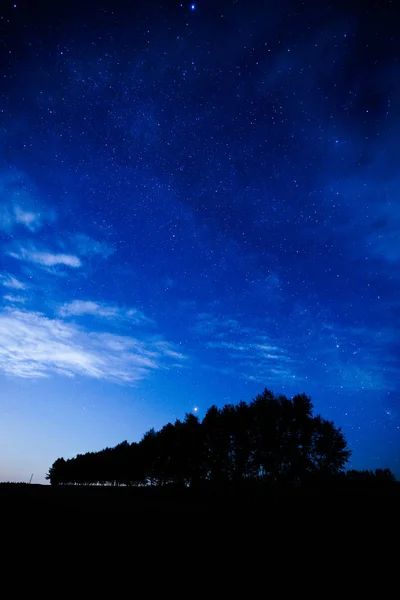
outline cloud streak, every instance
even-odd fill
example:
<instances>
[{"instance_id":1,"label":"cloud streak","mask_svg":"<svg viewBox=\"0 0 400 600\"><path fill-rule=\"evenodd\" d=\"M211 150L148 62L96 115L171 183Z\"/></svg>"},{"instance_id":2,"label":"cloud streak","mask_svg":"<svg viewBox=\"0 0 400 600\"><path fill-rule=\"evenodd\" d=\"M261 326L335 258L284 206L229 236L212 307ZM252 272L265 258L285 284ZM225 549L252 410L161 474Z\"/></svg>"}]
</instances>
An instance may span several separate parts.
<instances>
[{"instance_id":1,"label":"cloud streak","mask_svg":"<svg viewBox=\"0 0 400 600\"><path fill-rule=\"evenodd\" d=\"M0 229L10 236L17 227L27 228L33 234L46 224L55 221L55 211L44 205L38 195L32 182L25 173L12 170L12 171L0 171L0 195L2 199L0 210Z\"/></svg>"},{"instance_id":2,"label":"cloud streak","mask_svg":"<svg viewBox=\"0 0 400 600\"><path fill-rule=\"evenodd\" d=\"M10 275L4 275L0 277L0 278L2 285L10 289L22 290L26 288L25 284L20 281L15 277Z\"/></svg>"},{"instance_id":3,"label":"cloud streak","mask_svg":"<svg viewBox=\"0 0 400 600\"><path fill-rule=\"evenodd\" d=\"M26 299L23 297L19 296L15 296L7 294L7 295L4 296L4 299L10 302L14 303L18 303L20 304L25 303Z\"/></svg>"},{"instance_id":4,"label":"cloud streak","mask_svg":"<svg viewBox=\"0 0 400 600\"><path fill-rule=\"evenodd\" d=\"M71 254L57 253L53 253L45 251L39 251L32 249L20 248L18 252L10 252L9 255L19 260L30 262L46 267L50 267L62 265L73 268L77 268L81 266L81 260L76 256Z\"/></svg>"},{"instance_id":5,"label":"cloud streak","mask_svg":"<svg viewBox=\"0 0 400 600\"><path fill-rule=\"evenodd\" d=\"M130 308L130 309L121 307L111 304L102 303L91 301L75 300L61 306L58 312L61 317L82 316L92 316L107 319L126 319L136 324L149 324L154 322L147 317L139 310Z\"/></svg>"},{"instance_id":6,"label":"cloud streak","mask_svg":"<svg viewBox=\"0 0 400 600\"><path fill-rule=\"evenodd\" d=\"M88 256L90 257L96 255L100 256L103 258L107 258L113 254L115 250L114 248L105 242L101 242L83 234L78 234L72 237L72 242L78 254L84 256Z\"/></svg>"},{"instance_id":7,"label":"cloud streak","mask_svg":"<svg viewBox=\"0 0 400 600\"><path fill-rule=\"evenodd\" d=\"M295 369L296 363L281 346L270 342L269 338L260 334L258 329L243 324L235 318L220 317L209 313L200 313L191 331L204 340L204 346L214 354L215 364L221 363L221 367L208 367L226 374L234 375L248 381L264 383L284 384L302 379ZM236 365L235 371L226 370L227 361Z\"/></svg>"},{"instance_id":8,"label":"cloud streak","mask_svg":"<svg viewBox=\"0 0 400 600\"><path fill-rule=\"evenodd\" d=\"M36 213L29 211L23 210L21 207L17 206L14 209L14 216L16 222L23 225L29 229L30 231L34 232L42 226L42 221L40 213Z\"/></svg>"},{"instance_id":9,"label":"cloud streak","mask_svg":"<svg viewBox=\"0 0 400 600\"><path fill-rule=\"evenodd\" d=\"M141 339L101 332L92 332L73 324L46 317L41 313L10 309L0 313L0 370L8 375L24 378L44 378L56 374L72 377L81 375L99 380L107 380L122 384L130 384L148 377L156 370L169 368L184 358L173 344L159 338L145 337Z\"/></svg>"}]
</instances>

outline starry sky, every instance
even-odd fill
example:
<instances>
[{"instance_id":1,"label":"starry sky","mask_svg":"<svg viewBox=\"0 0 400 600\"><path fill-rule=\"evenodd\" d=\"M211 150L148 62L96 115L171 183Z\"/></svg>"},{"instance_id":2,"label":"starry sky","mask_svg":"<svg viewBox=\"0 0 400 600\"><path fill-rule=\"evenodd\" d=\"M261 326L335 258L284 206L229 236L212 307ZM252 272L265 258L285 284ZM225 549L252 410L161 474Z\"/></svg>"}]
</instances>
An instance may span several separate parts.
<instances>
[{"instance_id":1,"label":"starry sky","mask_svg":"<svg viewBox=\"0 0 400 600\"><path fill-rule=\"evenodd\" d=\"M311 396L316 411L343 428L353 453L353 468L389 467L400 477L400 271L399 132L400 69L399 20L394 1L322 2L230 0L122 2L118 0L37 2L2 1L0 20L0 480L41 482L53 460L139 439L145 431L194 411L201 417L210 405L250 400L265 388L290 396L303 391Z\"/></svg>"}]
</instances>

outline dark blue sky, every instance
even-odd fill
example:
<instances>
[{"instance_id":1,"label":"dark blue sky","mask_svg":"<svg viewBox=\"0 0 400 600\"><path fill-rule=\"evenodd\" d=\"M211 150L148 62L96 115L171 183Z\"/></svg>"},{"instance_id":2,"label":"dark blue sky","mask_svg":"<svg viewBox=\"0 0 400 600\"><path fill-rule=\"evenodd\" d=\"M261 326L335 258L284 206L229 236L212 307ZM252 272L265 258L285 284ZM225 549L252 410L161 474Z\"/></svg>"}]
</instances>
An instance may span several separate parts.
<instances>
[{"instance_id":1,"label":"dark blue sky","mask_svg":"<svg viewBox=\"0 0 400 600\"><path fill-rule=\"evenodd\" d=\"M266 387L290 395L303 391L311 396L317 411L342 426L353 452L352 464L357 468L390 467L400 476L399 350L400 278L399 124L400 72L399 19L393 2L255 2L247 0L184 2L16 2L1 4L0 165L1 302L0 319L0 480L41 480L54 459L139 439L145 431L195 410L201 417L209 405L249 400Z\"/></svg>"}]
</instances>

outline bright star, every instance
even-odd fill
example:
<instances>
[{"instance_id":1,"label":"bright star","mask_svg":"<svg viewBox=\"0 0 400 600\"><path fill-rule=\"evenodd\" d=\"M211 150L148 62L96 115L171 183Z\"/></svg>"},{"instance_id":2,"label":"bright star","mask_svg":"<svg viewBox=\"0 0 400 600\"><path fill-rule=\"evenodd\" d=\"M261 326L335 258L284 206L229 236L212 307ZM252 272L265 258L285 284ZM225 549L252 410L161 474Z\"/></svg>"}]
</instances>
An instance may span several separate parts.
<instances>
[{"instance_id":1,"label":"bright star","mask_svg":"<svg viewBox=\"0 0 400 600\"><path fill-rule=\"evenodd\" d=\"M191 7L190 7L193 12L196 8L196 5L195 4L191 4Z\"/></svg>"},{"instance_id":2,"label":"bright star","mask_svg":"<svg viewBox=\"0 0 400 600\"><path fill-rule=\"evenodd\" d=\"M198 412L199 408L198 410L198 407L194 407L193 411L194 409L194 412Z\"/></svg>"}]
</instances>

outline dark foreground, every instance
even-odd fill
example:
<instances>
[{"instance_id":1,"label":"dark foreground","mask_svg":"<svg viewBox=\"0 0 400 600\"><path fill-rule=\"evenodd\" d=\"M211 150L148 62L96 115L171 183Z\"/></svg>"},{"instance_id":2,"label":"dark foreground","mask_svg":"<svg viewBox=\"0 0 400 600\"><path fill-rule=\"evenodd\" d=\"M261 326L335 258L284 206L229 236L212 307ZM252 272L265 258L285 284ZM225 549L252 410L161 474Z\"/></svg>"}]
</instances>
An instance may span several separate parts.
<instances>
[{"instance_id":1,"label":"dark foreground","mask_svg":"<svg viewBox=\"0 0 400 600\"><path fill-rule=\"evenodd\" d=\"M343 512L365 513L380 510L400 512L400 481L387 485L380 486L362 485L355 486L317 485L294 489L290 488L270 489L258 487L244 489L224 488L207 488L195 489L170 487L166 486L141 488L98 486L63 486L55 487L30 484L0 484L0 508L8 512L14 510L26 512L41 510L52 511L128 512L147 511L199 513L203 512L216 511L225 513L239 510L256 512L271 508L278 512L303 514L304 513L323 514Z\"/></svg>"}]
</instances>

